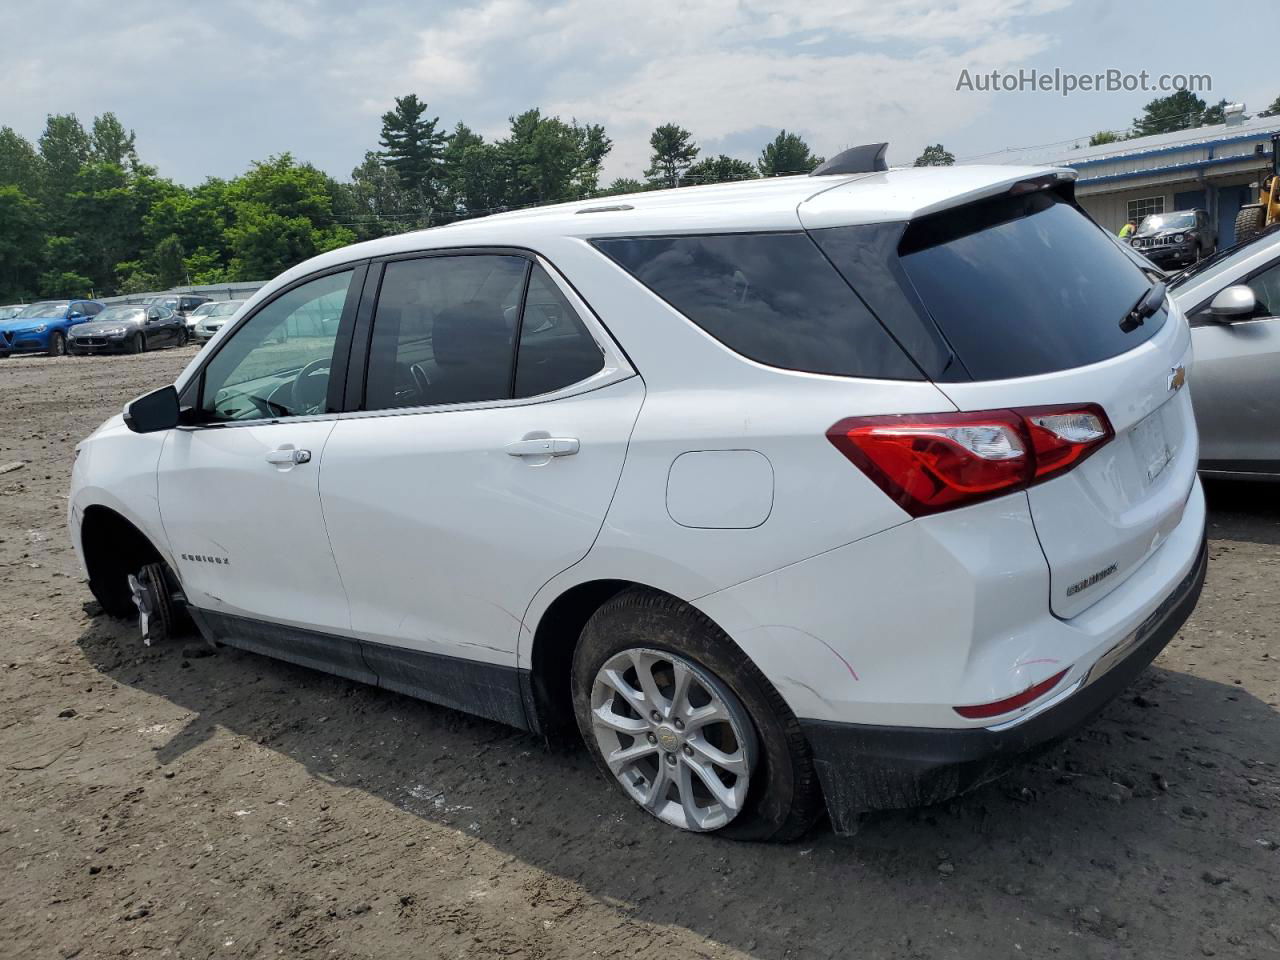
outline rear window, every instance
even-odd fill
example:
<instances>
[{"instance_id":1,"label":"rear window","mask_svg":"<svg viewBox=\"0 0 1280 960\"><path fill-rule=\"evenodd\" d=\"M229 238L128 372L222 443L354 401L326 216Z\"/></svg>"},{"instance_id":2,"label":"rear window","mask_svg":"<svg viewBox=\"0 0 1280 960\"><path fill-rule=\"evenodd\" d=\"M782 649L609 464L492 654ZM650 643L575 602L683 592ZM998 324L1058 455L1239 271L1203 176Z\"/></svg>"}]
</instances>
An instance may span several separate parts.
<instances>
[{"instance_id":1,"label":"rear window","mask_svg":"<svg viewBox=\"0 0 1280 960\"><path fill-rule=\"evenodd\" d=\"M1079 210L1051 193L1042 192L1018 197L1002 197L912 221L904 233L898 250L902 268L927 310L973 378L983 380L1036 375L1099 362L1132 349L1155 334L1167 316L1163 309L1127 333L1120 324L1152 283L1108 236Z\"/></svg>"},{"instance_id":2,"label":"rear window","mask_svg":"<svg viewBox=\"0 0 1280 960\"><path fill-rule=\"evenodd\" d=\"M727 347L750 359L776 367L814 373L890 379L921 379L920 372L805 233L706 235L597 239L594 245L662 299Z\"/></svg>"}]
</instances>

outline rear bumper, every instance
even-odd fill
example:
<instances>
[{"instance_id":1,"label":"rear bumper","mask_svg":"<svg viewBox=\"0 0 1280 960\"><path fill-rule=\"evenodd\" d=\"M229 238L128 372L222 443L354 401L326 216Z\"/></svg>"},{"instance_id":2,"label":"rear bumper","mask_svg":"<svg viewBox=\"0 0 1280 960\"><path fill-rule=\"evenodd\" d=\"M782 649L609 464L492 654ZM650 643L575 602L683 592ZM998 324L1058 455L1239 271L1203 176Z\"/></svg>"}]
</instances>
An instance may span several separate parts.
<instances>
[{"instance_id":1,"label":"rear bumper","mask_svg":"<svg viewBox=\"0 0 1280 960\"><path fill-rule=\"evenodd\" d=\"M1197 559L1182 581L1139 626L1116 645L1126 651L1118 660L1105 655L1093 669L1107 662L1108 668L1099 676L1089 675L1051 706L1006 729L937 729L855 724L816 720L800 720L810 744L832 821L838 832L851 832L859 812L917 806L940 802L998 777L1029 754L1054 744L1090 721L1136 677L1168 643L1193 610L1200 595L1207 567L1207 544L1202 540Z\"/></svg>"}]
</instances>

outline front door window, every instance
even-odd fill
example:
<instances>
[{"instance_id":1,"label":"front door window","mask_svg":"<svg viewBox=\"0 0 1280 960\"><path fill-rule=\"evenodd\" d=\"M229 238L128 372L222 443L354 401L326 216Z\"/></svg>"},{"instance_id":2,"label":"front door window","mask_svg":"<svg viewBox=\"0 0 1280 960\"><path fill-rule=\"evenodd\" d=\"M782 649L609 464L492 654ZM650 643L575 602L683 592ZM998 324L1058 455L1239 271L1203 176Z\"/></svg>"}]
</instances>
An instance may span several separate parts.
<instances>
[{"instance_id":1,"label":"front door window","mask_svg":"<svg viewBox=\"0 0 1280 960\"><path fill-rule=\"evenodd\" d=\"M327 412L328 385L339 326L351 284L352 270L321 277L291 289L265 306L232 334L204 370L199 407L202 422L220 422L294 417Z\"/></svg>"}]
</instances>

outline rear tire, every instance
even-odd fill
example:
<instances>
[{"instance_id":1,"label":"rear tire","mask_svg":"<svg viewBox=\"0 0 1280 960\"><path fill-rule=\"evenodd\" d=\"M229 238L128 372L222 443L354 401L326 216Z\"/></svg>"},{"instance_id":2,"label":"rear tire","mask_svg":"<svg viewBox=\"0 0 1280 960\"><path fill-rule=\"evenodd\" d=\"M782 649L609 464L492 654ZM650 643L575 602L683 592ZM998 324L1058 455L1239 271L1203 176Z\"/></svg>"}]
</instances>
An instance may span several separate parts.
<instances>
[{"instance_id":1,"label":"rear tire","mask_svg":"<svg viewBox=\"0 0 1280 960\"><path fill-rule=\"evenodd\" d=\"M1261 232L1265 225L1265 211L1262 205L1255 204L1242 207L1238 213L1235 222L1235 242L1240 243L1252 237Z\"/></svg>"},{"instance_id":2,"label":"rear tire","mask_svg":"<svg viewBox=\"0 0 1280 960\"><path fill-rule=\"evenodd\" d=\"M59 331L55 331L50 334L49 343L47 349L47 355L53 357L64 356L67 352L65 335Z\"/></svg>"},{"instance_id":3,"label":"rear tire","mask_svg":"<svg viewBox=\"0 0 1280 960\"><path fill-rule=\"evenodd\" d=\"M616 595L595 612L584 628L574 654L571 678L575 714L582 736L605 776L643 809L676 826L683 825L645 805L636 794L647 789L632 765L616 774L608 766L597 733L600 726L593 711L593 694L600 699L602 671L610 661L625 663L633 653L659 665L650 675L662 689L665 668L674 672L677 661L687 664L695 678L689 683L726 709L734 721L715 724L722 728L733 726L731 742L753 758L744 800L722 825L716 817L686 829L719 833L737 840L785 842L798 838L810 828L821 812L821 795L809 748L795 716L771 684L707 616L667 595L636 587ZM697 760L691 746L680 748L665 745L670 732L665 721L648 742L656 745L654 767L671 760L671 771L684 770L683 753ZM692 745L696 733L691 723L686 735ZM639 735L631 740L643 749ZM674 655L664 665L662 654ZM731 749L714 743L722 752Z\"/></svg>"}]
</instances>

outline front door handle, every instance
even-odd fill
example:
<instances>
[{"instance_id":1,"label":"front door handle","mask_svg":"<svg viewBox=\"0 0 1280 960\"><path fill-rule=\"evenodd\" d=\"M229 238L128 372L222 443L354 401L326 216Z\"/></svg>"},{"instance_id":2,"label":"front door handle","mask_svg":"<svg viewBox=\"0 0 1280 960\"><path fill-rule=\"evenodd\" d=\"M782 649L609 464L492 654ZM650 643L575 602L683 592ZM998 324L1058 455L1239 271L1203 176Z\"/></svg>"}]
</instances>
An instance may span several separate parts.
<instances>
[{"instance_id":1,"label":"front door handle","mask_svg":"<svg viewBox=\"0 0 1280 960\"><path fill-rule=\"evenodd\" d=\"M267 453L266 458L267 462L274 465L297 465L309 463L311 459L311 451L304 449L296 449L290 446L284 446Z\"/></svg>"},{"instance_id":2,"label":"front door handle","mask_svg":"<svg viewBox=\"0 0 1280 960\"><path fill-rule=\"evenodd\" d=\"M507 444L505 450L510 456L519 457L559 457L577 454L580 448L580 444L578 438L539 438L521 440Z\"/></svg>"}]
</instances>

